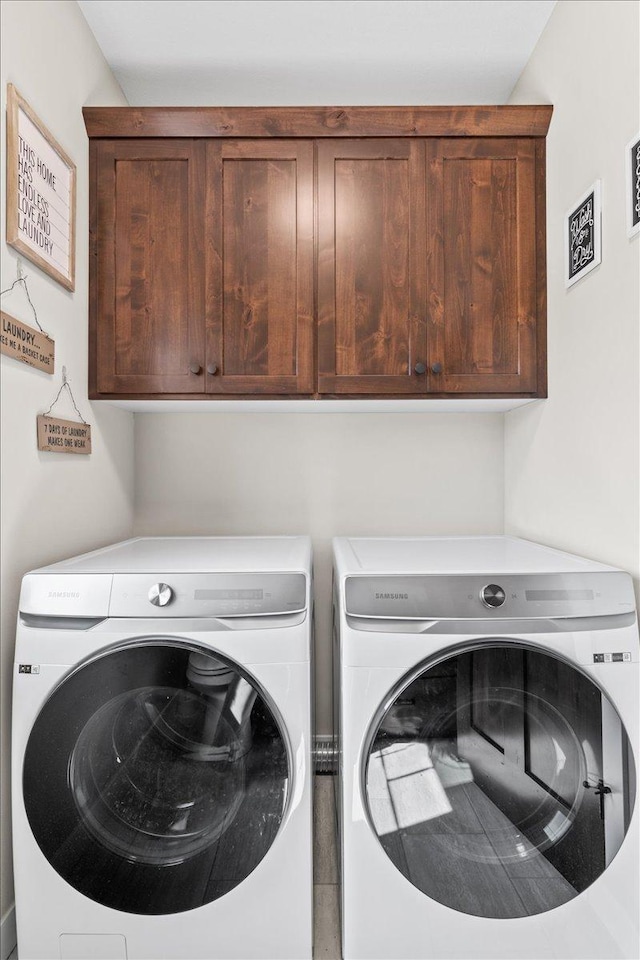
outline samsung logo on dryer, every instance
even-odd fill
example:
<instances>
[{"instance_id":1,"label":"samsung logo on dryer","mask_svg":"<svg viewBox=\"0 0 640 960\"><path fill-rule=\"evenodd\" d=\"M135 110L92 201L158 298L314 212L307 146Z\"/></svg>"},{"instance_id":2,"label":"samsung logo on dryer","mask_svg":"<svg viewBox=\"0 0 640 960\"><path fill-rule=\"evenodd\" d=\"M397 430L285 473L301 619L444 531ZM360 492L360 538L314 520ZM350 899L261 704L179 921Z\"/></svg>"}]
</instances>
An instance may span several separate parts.
<instances>
[{"instance_id":1,"label":"samsung logo on dryer","mask_svg":"<svg viewBox=\"0 0 640 960\"><path fill-rule=\"evenodd\" d=\"M76 599L80 597L80 592L64 591L49 591L48 596L49 599Z\"/></svg>"},{"instance_id":2,"label":"samsung logo on dryer","mask_svg":"<svg viewBox=\"0 0 640 960\"><path fill-rule=\"evenodd\" d=\"M409 600L409 594L407 593L375 593L375 600Z\"/></svg>"}]
</instances>

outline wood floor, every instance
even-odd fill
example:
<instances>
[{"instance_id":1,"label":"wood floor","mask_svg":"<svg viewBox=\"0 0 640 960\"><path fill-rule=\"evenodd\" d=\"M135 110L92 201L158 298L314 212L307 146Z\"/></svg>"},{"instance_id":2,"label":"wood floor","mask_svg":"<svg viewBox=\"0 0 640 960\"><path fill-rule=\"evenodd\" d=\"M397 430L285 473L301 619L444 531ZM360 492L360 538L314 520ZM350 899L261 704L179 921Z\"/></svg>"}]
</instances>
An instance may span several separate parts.
<instances>
[{"instance_id":1,"label":"wood floor","mask_svg":"<svg viewBox=\"0 0 640 960\"><path fill-rule=\"evenodd\" d=\"M564 903L576 896L576 890L527 839L475 783L469 765L446 757L433 763L425 744L394 744L373 754L369 770L369 783L371 811L381 842L392 860L411 883L435 900L462 912L481 917L512 918L535 915Z\"/></svg>"},{"instance_id":2,"label":"wood floor","mask_svg":"<svg viewBox=\"0 0 640 960\"><path fill-rule=\"evenodd\" d=\"M341 945L339 903L338 870L334 802L335 777L330 775L315 776L314 815L314 960L341 960Z\"/></svg>"}]
</instances>

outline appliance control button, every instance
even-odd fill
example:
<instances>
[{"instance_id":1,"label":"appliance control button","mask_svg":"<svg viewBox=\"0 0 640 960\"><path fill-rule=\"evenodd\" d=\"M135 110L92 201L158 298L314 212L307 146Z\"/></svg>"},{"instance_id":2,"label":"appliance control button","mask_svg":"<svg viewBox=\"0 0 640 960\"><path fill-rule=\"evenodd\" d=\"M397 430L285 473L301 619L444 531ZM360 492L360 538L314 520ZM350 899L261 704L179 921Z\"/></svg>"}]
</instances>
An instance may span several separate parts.
<instances>
[{"instance_id":1,"label":"appliance control button","mask_svg":"<svg viewBox=\"0 0 640 960\"><path fill-rule=\"evenodd\" d=\"M488 584L481 590L480 597L484 605L489 608L498 608L502 606L506 599L505 591L499 585L493 584Z\"/></svg>"},{"instance_id":2,"label":"appliance control button","mask_svg":"<svg viewBox=\"0 0 640 960\"><path fill-rule=\"evenodd\" d=\"M148 593L148 598L151 603L156 606L163 607L170 603L173 598L173 591L171 587L164 583L157 583L152 586Z\"/></svg>"}]
</instances>

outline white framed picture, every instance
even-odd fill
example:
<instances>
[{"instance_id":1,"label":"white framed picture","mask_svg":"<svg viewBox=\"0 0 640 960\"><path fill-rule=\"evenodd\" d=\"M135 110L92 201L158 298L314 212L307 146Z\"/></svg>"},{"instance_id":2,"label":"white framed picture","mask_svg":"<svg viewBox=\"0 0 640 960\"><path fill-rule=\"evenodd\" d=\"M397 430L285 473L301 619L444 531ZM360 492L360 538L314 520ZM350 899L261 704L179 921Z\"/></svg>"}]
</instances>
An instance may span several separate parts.
<instances>
[{"instance_id":1,"label":"white framed picture","mask_svg":"<svg viewBox=\"0 0 640 960\"><path fill-rule=\"evenodd\" d=\"M601 182L599 178L572 206L565 216L564 221L565 271L565 285L567 289L590 272L601 263Z\"/></svg>"},{"instance_id":2,"label":"white framed picture","mask_svg":"<svg viewBox=\"0 0 640 960\"><path fill-rule=\"evenodd\" d=\"M7 89L7 131L6 242L13 247L69 291L75 290L75 234L76 166L14 86L9 82Z\"/></svg>"},{"instance_id":3,"label":"white framed picture","mask_svg":"<svg viewBox=\"0 0 640 960\"><path fill-rule=\"evenodd\" d=\"M627 233L630 238L640 233L640 131L626 146L626 155L625 160L626 176Z\"/></svg>"}]
</instances>

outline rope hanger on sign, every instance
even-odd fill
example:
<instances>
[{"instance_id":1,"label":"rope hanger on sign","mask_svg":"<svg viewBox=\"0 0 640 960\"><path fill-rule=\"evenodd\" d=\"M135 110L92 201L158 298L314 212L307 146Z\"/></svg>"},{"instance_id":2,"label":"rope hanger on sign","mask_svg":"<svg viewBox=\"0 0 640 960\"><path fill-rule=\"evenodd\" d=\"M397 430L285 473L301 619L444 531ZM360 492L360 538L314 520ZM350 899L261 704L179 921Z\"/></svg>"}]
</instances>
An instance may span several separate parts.
<instances>
[{"instance_id":1,"label":"rope hanger on sign","mask_svg":"<svg viewBox=\"0 0 640 960\"><path fill-rule=\"evenodd\" d=\"M48 335L39 322L36 310L30 296L27 284L27 277L23 274L22 269L21 261L18 259L17 268L17 279L12 283L10 287L4 290L0 291L0 296L10 293L18 284L22 284L25 293L29 304L32 310L36 324L39 330L46 336Z\"/></svg>"},{"instance_id":2,"label":"rope hanger on sign","mask_svg":"<svg viewBox=\"0 0 640 960\"><path fill-rule=\"evenodd\" d=\"M48 417L59 399L65 387L71 399L74 408L81 422L89 427L88 423L84 418L80 412L77 405L67 377L66 367L62 366L62 379L63 381L54 400L46 412L41 416Z\"/></svg>"}]
</instances>

